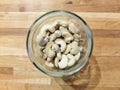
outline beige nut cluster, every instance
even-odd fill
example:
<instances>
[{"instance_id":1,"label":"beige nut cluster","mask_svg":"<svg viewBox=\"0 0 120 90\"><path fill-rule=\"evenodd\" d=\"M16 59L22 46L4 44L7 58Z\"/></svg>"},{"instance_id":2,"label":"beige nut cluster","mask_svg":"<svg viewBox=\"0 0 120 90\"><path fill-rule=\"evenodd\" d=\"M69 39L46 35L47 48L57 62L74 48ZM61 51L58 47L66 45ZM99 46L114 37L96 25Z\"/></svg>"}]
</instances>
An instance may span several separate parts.
<instances>
[{"instance_id":1,"label":"beige nut cluster","mask_svg":"<svg viewBox=\"0 0 120 90\"><path fill-rule=\"evenodd\" d=\"M39 34L37 36L36 40L37 44L39 47L40 48L39 51L41 55L45 60L45 65L51 68L54 68L65 69L65 68L73 66L80 58L81 57L81 53L83 50L83 46L80 46L80 38L81 40L80 34L80 30L76 27L74 23L65 21L66 20L55 20L53 23L47 24L43 26L42 27L40 30Z\"/></svg>"}]
</instances>

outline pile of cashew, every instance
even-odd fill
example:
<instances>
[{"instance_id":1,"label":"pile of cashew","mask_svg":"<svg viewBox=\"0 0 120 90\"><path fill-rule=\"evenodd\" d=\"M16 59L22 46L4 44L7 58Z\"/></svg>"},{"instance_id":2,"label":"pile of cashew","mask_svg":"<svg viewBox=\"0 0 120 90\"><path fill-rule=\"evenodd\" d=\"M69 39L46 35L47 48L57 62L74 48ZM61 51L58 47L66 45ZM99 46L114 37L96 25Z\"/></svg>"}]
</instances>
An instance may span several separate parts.
<instances>
[{"instance_id":1,"label":"pile of cashew","mask_svg":"<svg viewBox=\"0 0 120 90\"><path fill-rule=\"evenodd\" d=\"M69 22L69 24L67 21L63 20L55 20L53 23L47 24L41 27L40 31L36 38L36 42L39 48L39 51L41 55L39 55L43 57L45 61L45 65L51 68L54 68L65 69L65 68L73 66L80 58L81 56L81 52L83 52L83 48L80 44L80 39L81 39L80 35L80 31L79 28L77 28L73 22Z\"/></svg>"}]
</instances>

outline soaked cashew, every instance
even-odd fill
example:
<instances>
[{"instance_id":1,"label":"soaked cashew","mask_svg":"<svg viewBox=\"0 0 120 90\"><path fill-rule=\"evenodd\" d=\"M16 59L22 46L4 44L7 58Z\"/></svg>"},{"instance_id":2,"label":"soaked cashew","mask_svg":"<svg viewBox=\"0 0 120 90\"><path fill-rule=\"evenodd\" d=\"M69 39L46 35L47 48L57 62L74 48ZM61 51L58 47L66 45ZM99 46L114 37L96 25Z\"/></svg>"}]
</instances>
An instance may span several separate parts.
<instances>
[{"instance_id":1,"label":"soaked cashew","mask_svg":"<svg viewBox=\"0 0 120 90\"><path fill-rule=\"evenodd\" d=\"M54 26L50 24L51 25L45 25L41 28L40 35L45 36L47 32L47 31L52 32L56 31L55 30Z\"/></svg>"},{"instance_id":2,"label":"soaked cashew","mask_svg":"<svg viewBox=\"0 0 120 90\"><path fill-rule=\"evenodd\" d=\"M43 59L47 60L45 59L47 59L47 55L45 54L43 54Z\"/></svg>"},{"instance_id":3,"label":"soaked cashew","mask_svg":"<svg viewBox=\"0 0 120 90\"><path fill-rule=\"evenodd\" d=\"M78 54L75 55L75 60L78 61L79 60L81 55L79 51Z\"/></svg>"},{"instance_id":4,"label":"soaked cashew","mask_svg":"<svg viewBox=\"0 0 120 90\"><path fill-rule=\"evenodd\" d=\"M47 57L47 61L52 61L53 59L53 57Z\"/></svg>"},{"instance_id":5,"label":"soaked cashew","mask_svg":"<svg viewBox=\"0 0 120 90\"><path fill-rule=\"evenodd\" d=\"M69 23L69 27L68 25L69 29L69 31L74 34L77 33L81 32L80 31L73 23Z\"/></svg>"},{"instance_id":6,"label":"soaked cashew","mask_svg":"<svg viewBox=\"0 0 120 90\"><path fill-rule=\"evenodd\" d=\"M57 44L53 44L52 46L52 50L58 52L60 49L58 45Z\"/></svg>"},{"instance_id":7,"label":"soaked cashew","mask_svg":"<svg viewBox=\"0 0 120 90\"><path fill-rule=\"evenodd\" d=\"M53 66L55 65L51 62L47 61L46 60L45 65L51 68L55 67Z\"/></svg>"},{"instance_id":8,"label":"soaked cashew","mask_svg":"<svg viewBox=\"0 0 120 90\"><path fill-rule=\"evenodd\" d=\"M50 40L51 41L52 41L61 36L61 32L58 30L56 30L52 35L51 33Z\"/></svg>"},{"instance_id":9,"label":"soaked cashew","mask_svg":"<svg viewBox=\"0 0 120 90\"><path fill-rule=\"evenodd\" d=\"M62 57L61 52L58 52L57 55L57 56L60 60Z\"/></svg>"},{"instance_id":10,"label":"soaked cashew","mask_svg":"<svg viewBox=\"0 0 120 90\"><path fill-rule=\"evenodd\" d=\"M64 54L68 54L70 51L72 47L70 44L68 44L66 49L64 53Z\"/></svg>"},{"instance_id":11,"label":"soaked cashew","mask_svg":"<svg viewBox=\"0 0 120 90\"><path fill-rule=\"evenodd\" d=\"M71 43L69 42L73 40L73 38L72 34L70 34L70 32L65 28L61 26L60 29L61 32L63 37L64 37L66 43Z\"/></svg>"},{"instance_id":12,"label":"soaked cashew","mask_svg":"<svg viewBox=\"0 0 120 90\"><path fill-rule=\"evenodd\" d=\"M72 41L72 48L70 52L71 54L75 55L79 52L79 48L78 43L74 41L73 43Z\"/></svg>"},{"instance_id":13,"label":"soaked cashew","mask_svg":"<svg viewBox=\"0 0 120 90\"><path fill-rule=\"evenodd\" d=\"M38 35L36 40L37 42L37 44L38 42L40 46L45 46L49 40L49 33L51 32L47 32L46 35L46 37L44 38L40 35Z\"/></svg>"},{"instance_id":14,"label":"soaked cashew","mask_svg":"<svg viewBox=\"0 0 120 90\"><path fill-rule=\"evenodd\" d=\"M61 52L58 52L54 62L56 67L58 67L58 64L62 57Z\"/></svg>"},{"instance_id":15,"label":"soaked cashew","mask_svg":"<svg viewBox=\"0 0 120 90\"><path fill-rule=\"evenodd\" d=\"M57 57L56 57L54 62L56 67L58 67L58 64L60 59Z\"/></svg>"},{"instance_id":16,"label":"soaked cashew","mask_svg":"<svg viewBox=\"0 0 120 90\"><path fill-rule=\"evenodd\" d=\"M55 40L55 43L59 45L60 45L61 52L65 52L64 51L66 48L66 44L64 40L59 38Z\"/></svg>"},{"instance_id":17,"label":"soaked cashew","mask_svg":"<svg viewBox=\"0 0 120 90\"><path fill-rule=\"evenodd\" d=\"M73 66L74 65L76 61L74 56L70 54L67 55L68 59L68 66Z\"/></svg>"},{"instance_id":18,"label":"soaked cashew","mask_svg":"<svg viewBox=\"0 0 120 90\"><path fill-rule=\"evenodd\" d=\"M51 48L54 43L52 42L48 42L46 46L46 52L47 56L52 58L53 57L55 56L55 52L51 49L53 48Z\"/></svg>"},{"instance_id":19,"label":"soaked cashew","mask_svg":"<svg viewBox=\"0 0 120 90\"><path fill-rule=\"evenodd\" d=\"M67 21L63 20L58 20L54 21L56 22L60 25L65 27L66 26L68 25Z\"/></svg>"},{"instance_id":20,"label":"soaked cashew","mask_svg":"<svg viewBox=\"0 0 120 90\"><path fill-rule=\"evenodd\" d=\"M66 55L62 54L62 58L60 62L58 64L59 68L62 69L66 68L68 64L68 59Z\"/></svg>"},{"instance_id":21,"label":"soaked cashew","mask_svg":"<svg viewBox=\"0 0 120 90\"><path fill-rule=\"evenodd\" d=\"M41 42L46 35L47 31L52 32L56 31L55 30L55 28L51 25L44 25L41 29L39 33L36 38L36 42L38 43Z\"/></svg>"}]
</instances>

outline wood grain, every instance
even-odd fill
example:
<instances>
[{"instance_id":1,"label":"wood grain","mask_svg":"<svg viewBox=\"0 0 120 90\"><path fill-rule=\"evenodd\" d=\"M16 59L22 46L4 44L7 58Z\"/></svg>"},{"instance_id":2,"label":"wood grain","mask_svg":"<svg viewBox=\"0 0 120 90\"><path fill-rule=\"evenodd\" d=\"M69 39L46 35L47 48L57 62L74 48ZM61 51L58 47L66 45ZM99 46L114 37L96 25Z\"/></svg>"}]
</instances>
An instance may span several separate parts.
<instances>
[{"instance_id":1,"label":"wood grain","mask_svg":"<svg viewBox=\"0 0 120 90\"><path fill-rule=\"evenodd\" d=\"M119 90L120 88L120 0L12 0L14 1L6 0L1 0L0 3L0 90L49 90L68 90L66 89L73 90ZM94 43L94 47L91 59L87 67L73 76L66 78L53 78L46 75L41 72L33 65L28 57L26 49L26 41L27 33L30 27L35 20L43 14L49 11L54 10L58 10L56 9L72 11L77 14L85 20L91 29L93 34Z\"/></svg>"}]
</instances>

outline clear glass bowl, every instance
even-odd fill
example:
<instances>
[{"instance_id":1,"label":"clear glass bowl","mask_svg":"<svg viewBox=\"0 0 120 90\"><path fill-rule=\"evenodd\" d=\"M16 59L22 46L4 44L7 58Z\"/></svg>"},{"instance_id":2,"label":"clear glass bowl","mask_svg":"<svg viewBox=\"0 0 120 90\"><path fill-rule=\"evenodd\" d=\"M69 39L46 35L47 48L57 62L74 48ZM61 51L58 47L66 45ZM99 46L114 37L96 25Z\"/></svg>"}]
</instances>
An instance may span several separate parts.
<instances>
[{"instance_id":1,"label":"clear glass bowl","mask_svg":"<svg viewBox=\"0 0 120 90\"><path fill-rule=\"evenodd\" d=\"M82 18L75 14L71 12L67 11L59 10L55 10L57 11L53 11L46 13L40 17L34 22L30 28L27 36L26 45L27 50L28 54L29 57L32 62L36 67L37 68L41 71L48 75L56 77L66 77L74 74L82 69L88 62L90 58L92 52L93 46L93 41L92 34L90 29L86 23ZM49 22L51 22L57 19L64 19L74 22L80 30L81 36L81 45L85 46L84 47L84 51L81 58L78 61L75 65L69 68L61 70L59 69L53 68L49 68L45 66L44 61L45 61L42 57L38 57L36 50L36 46L35 41L36 37L40 30L41 26L43 26L43 24L45 24Z\"/></svg>"}]
</instances>

